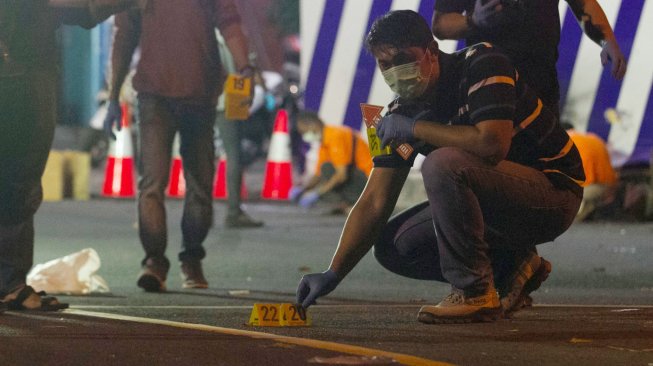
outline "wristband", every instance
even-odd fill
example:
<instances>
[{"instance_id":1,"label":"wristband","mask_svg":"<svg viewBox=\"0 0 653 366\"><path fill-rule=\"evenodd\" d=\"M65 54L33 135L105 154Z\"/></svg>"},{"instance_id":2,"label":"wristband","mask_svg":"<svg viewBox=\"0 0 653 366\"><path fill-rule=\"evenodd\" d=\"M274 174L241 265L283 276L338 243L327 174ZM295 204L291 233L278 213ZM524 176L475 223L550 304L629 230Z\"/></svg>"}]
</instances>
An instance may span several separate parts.
<instances>
[{"instance_id":1,"label":"wristband","mask_svg":"<svg viewBox=\"0 0 653 366\"><path fill-rule=\"evenodd\" d=\"M254 65L248 64L247 64L239 70L239 74L248 77L252 77L254 76L256 72L256 68Z\"/></svg>"}]
</instances>

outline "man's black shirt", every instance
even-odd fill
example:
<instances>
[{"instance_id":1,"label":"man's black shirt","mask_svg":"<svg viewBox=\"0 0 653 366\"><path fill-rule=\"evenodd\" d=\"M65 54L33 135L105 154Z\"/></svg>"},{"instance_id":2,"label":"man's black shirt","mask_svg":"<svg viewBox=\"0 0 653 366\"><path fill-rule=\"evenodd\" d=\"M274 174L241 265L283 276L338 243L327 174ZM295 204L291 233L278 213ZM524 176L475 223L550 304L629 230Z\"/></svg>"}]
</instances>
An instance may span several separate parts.
<instances>
[{"instance_id":1,"label":"man's black shirt","mask_svg":"<svg viewBox=\"0 0 653 366\"><path fill-rule=\"evenodd\" d=\"M466 39L467 46L482 42L489 42L506 53L512 60L527 84L533 88L546 105L557 107L560 96L556 65L558 57L558 46L560 38L560 23L558 7L558 0L522 0L519 7L504 7L505 16L506 20L500 25L491 29L485 29ZM434 10L440 13L460 13L471 14L474 8L475 0L436 0Z\"/></svg>"},{"instance_id":2,"label":"man's black shirt","mask_svg":"<svg viewBox=\"0 0 653 366\"><path fill-rule=\"evenodd\" d=\"M565 131L558 123L554 115L542 102L522 79L507 56L486 42L459 51L453 54L439 53L440 77L436 87L420 98L420 103L425 103L429 116L420 118L438 123L449 123L455 125L475 125L481 122L491 120L512 120L514 128L511 146L506 159L542 171L556 186L569 188L580 195L582 191L580 186L585 178L581 160L577 149ZM374 167L393 167L412 166L417 153L428 154L436 148L423 142L415 142L416 152L407 160L402 159L396 152L390 155L375 156ZM389 113L401 113L401 100L389 107Z\"/></svg>"}]
</instances>

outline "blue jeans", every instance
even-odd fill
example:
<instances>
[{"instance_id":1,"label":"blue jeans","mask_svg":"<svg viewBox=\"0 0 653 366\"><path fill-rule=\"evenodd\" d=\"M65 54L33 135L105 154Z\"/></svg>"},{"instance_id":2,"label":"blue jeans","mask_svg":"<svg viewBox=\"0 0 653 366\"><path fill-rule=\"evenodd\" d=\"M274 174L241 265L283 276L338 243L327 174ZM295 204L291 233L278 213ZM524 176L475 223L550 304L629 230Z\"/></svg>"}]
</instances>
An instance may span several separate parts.
<instances>
[{"instance_id":1,"label":"blue jeans","mask_svg":"<svg viewBox=\"0 0 653 366\"><path fill-rule=\"evenodd\" d=\"M513 270L538 244L552 241L570 226L580 205L581 197L567 189L554 186L542 172L526 166L507 161L492 165L469 153L457 148L440 148L428 155L422 165L422 174L428 201L408 209L390 219L374 248L375 257L386 268L396 273L412 278L447 282L469 294L483 293L499 277Z\"/></svg>"},{"instance_id":2,"label":"blue jeans","mask_svg":"<svg viewBox=\"0 0 653 366\"><path fill-rule=\"evenodd\" d=\"M166 215L164 203L164 192L168 183L173 140L178 130L180 135L180 154L183 162L186 191L181 225L182 237L181 250L178 257L180 261L199 260L204 259L205 251L202 245L212 224L212 183L215 170L213 136L213 126L215 115L215 106L207 104L192 104L182 100L144 94L139 96L139 188L138 200L139 234L146 255L143 263L150 258L168 263L165 254L167 239Z\"/></svg>"}]
</instances>

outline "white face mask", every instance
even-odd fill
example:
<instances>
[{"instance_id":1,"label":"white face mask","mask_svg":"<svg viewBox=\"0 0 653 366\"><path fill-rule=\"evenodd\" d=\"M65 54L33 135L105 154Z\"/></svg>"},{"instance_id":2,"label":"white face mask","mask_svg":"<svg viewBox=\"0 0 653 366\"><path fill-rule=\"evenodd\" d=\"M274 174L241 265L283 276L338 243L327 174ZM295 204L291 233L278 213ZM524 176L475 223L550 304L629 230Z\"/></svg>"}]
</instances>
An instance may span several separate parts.
<instances>
[{"instance_id":1,"label":"white face mask","mask_svg":"<svg viewBox=\"0 0 653 366\"><path fill-rule=\"evenodd\" d=\"M420 61L404 64L393 67L382 72L385 81L392 91L401 97L409 99L421 96L424 92L429 83L431 74L431 66L428 67L428 74L422 74L421 67L426 58L426 52L424 56ZM431 51L427 49L427 53Z\"/></svg>"},{"instance_id":2,"label":"white face mask","mask_svg":"<svg viewBox=\"0 0 653 366\"><path fill-rule=\"evenodd\" d=\"M313 131L309 131L303 134L302 135L302 140L309 144L316 143L321 141L321 134Z\"/></svg>"}]
</instances>

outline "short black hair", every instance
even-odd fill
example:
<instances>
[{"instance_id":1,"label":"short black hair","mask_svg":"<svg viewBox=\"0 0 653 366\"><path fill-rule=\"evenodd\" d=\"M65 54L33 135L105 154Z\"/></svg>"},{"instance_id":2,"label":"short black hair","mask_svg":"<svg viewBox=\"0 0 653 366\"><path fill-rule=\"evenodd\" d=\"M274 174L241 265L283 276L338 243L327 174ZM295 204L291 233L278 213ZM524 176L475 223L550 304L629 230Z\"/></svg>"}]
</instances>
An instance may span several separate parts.
<instances>
[{"instance_id":1,"label":"short black hair","mask_svg":"<svg viewBox=\"0 0 653 366\"><path fill-rule=\"evenodd\" d=\"M383 45L387 45L397 48L419 47L426 48L435 41L430 28L426 21L421 15L414 11L410 10L395 10L387 13L374 21L365 40L365 46L368 51L372 53L375 48Z\"/></svg>"},{"instance_id":2,"label":"short black hair","mask_svg":"<svg viewBox=\"0 0 653 366\"><path fill-rule=\"evenodd\" d=\"M324 123L320 117L319 117L318 113L312 110L300 110L297 114L297 122L300 122L309 124L313 124L324 125Z\"/></svg>"}]
</instances>

